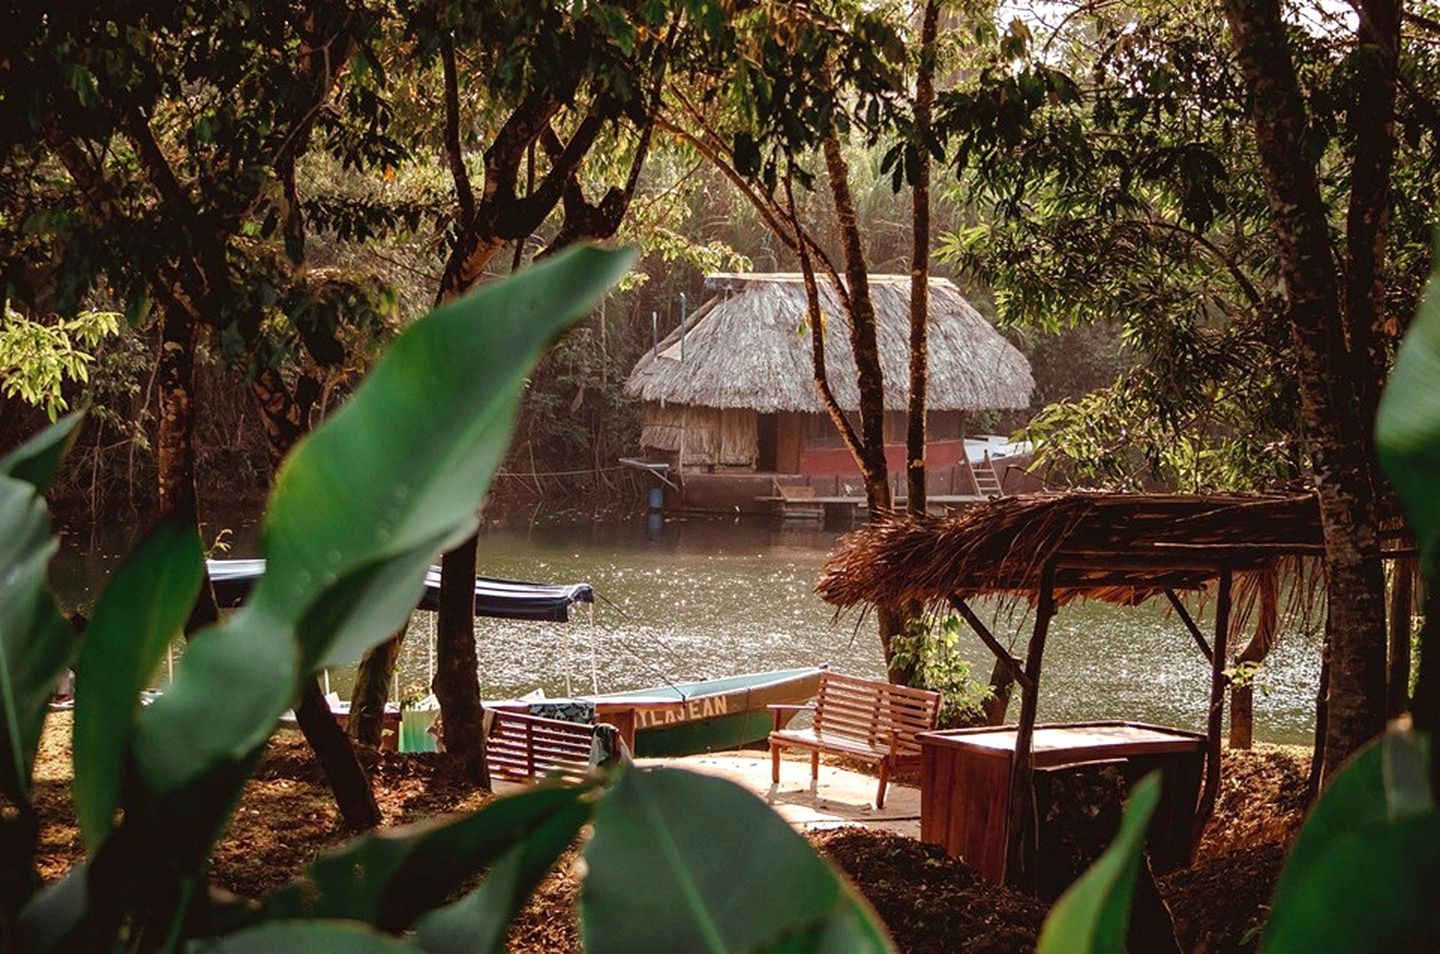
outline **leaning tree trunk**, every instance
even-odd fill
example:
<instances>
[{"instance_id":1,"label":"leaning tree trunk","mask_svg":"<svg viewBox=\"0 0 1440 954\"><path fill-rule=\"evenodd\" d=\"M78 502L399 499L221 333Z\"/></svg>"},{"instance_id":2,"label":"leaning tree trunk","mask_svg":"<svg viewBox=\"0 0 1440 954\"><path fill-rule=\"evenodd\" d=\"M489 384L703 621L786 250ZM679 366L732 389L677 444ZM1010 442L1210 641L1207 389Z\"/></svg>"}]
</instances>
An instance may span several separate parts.
<instances>
[{"instance_id":1,"label":"leaning tree trunk","mask_svg":"<svg viewBox=\"0 0 1440 954\"><path fill-rule=\"evenodd\" d=\"M912 266L911 270L909 392L907 431L907 512L921 516L927 512L926 427L927 420L930 215L930 127L939 13L939 2L928 0L923 14L915 99L913 148L916 152L916 163L912 185Z\"/></svg>"},{"instance_id":2,"label":"leaning tree trunk","mask_svg":"<svg viewBox=\"0 0 1440 954\"><path fill-rule=\"evenodd\" d=\"M1314 167L1307 154L1308 131L1304 103L1290 55L1278 0L1226 0L1226 11L1241 68L1251 95L1253 124L1270 206L1293 341L1308 449L1312 459L1324 537L1332 631L1330 642L1328 720L1324 768L1326 776L1384 728L1386 673L1385 601L1375 501L1373 456L1354 379L1369 374L1369 355L1354 353L1346 337L1327 218Z\"/></svg>"},{"instance_id":3,"label":"leaning tree trunk","mask_svg":"<svg viewBox=\"0 0 1440 954\"><path fill-rule=\"evenodd\" d=\"M403 642L404 628L367 652L362 659L357 672L346 730L352 740L377 747L382 745L386 706L389 700L389 692Z\"/></svg>"},{"instance_id":4,"label":"leaning tree trunk","mask_svg":"<svg viewBox=\"0 0 1440 954\"><path fill-rule=\"evenodd\" d=\"M478 662L474 632L474 593L478 540L474 535L442 557L436 641L436 667L431 688L440 703L444 750L461 758L466 775L473 783L487 790L490 785L485 746L484 721L478 682Z\"/></svg>"},{"instance_id":5,"label":"leaning tree trunk","mask_svg":"<svg viewBox=\"0 0 1440 954\"><path fill-rule=\"evenodd\" d=\"M353 746L331 711L318 680L312 676L302 688L300 704L295 709L297 725L320 763L338 808L348 828L362 831L376 827L383 821L369 778ZM278 374L271 371L258 374L252 383L252 393L260 407L262 422L266 432L268 454L273 470L278 471L285 456L303 434L308 422Z\"/></svg>"}]
</instances>

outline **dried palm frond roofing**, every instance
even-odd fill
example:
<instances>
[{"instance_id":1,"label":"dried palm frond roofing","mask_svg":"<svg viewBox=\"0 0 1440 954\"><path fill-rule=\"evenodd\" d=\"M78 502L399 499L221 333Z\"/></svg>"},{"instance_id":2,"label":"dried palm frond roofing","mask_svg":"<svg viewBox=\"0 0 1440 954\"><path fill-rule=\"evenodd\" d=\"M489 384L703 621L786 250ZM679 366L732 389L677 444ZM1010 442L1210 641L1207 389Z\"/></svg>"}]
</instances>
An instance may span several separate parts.
<instances>
[{"instance_id":1,"label":"dried palm frond roofing","mask_svg":"<svg viewBox=\"0 0 1440 954\"><path fill-rule=\"evenodd\" d=\"M720 408L741 408L766 413L780 411L821 412L813 380L812 343L803 281L797 273L736 274L711 275L706 286L717 293L686 320L682 334L678 328L638 361L625 386L625 394L650 402ZM967 302L950 281L932 278L928 341L930 378L926 401L933 411L1027 408L1034 385L1028 361ZM888 410L903 410L908 403L909 276L871 275L868 280L877 317L877 336ZM824 342L829 382L841 406L852 411L858 407L855 363L842 307L829 280L818 279L826 328Z\"/></svg>"},{"instance_id":2,"label":"dried palm frond roofing","mask_svg":"<svg viewBox=\"0 0 1440 954\"><path fill-rule=\"evenodd\" d=\"M1047 561L1055 564L1055 596L1058 604L1080 597L1132 605L1168 590L1200 589L1225 567L1238 573L1274 569L1295 578L1324 554L1317 499L1311 494L1282 496L1133 494L1076 492L999 498L941 518L891 516L846 537L827 564L817 588L824 599L842 608L861 605L898 605L909 600L931 605L951 599L993 594L1034 597ZM1387 529L1386 550L1391 555L1410 552L1398 526Z\"/></svg>"}]
</instances>

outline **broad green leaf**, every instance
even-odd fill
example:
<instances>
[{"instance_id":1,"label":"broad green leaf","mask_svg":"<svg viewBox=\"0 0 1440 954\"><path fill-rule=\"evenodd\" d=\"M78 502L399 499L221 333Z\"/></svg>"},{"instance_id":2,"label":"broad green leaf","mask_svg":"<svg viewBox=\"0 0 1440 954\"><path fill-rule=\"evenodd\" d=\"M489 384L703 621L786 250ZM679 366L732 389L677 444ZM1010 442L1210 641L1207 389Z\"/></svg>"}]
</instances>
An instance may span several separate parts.
<instances>
[{"instance_id":1,"label":"broad green leaf","mask_svg":"<svg viewBox=\"0 0 1440 954\"><path fill-rule=\"evenodd\" d=\"M728 781L675 769L626 769L595 812L594 835L583 852L587 867L581 895L582 938L589 954L658 950L725 952L779 949L815 942L832 951L890 951L889 941L865 904L783 819L752 794Z\"/></svg>"},{"instance_id":2,"label":"broad green leaf","mask_svg":"<svg viewBox=\"0 0 1440 954\"><path fill-rule=\"evenodd\" d=\"M1128 801L1117 837L1101 856L1057 901L1043 925L1037 948L1039 954L1120 954L1124 951L1136 878L1149 822L1160 797L1160 776L1153 772L1135 787Z\"/></svg>"},{"instance_id":3,"label":"broad green leaf","mask_svg":"<svg viewBox=\"0 0 1440 954\"><path fill-rule=\"evenodd\" d=\"M57 546L51 534L49 518L42 498L32 484L0 475L0 719L0 747L0 793L11 797L17 805L28 805L30 771L51 693L75 650L75 633L60 617L45 582L47 565Z\"/></svg>"},{"instance_id":4,"label":"broad green leaf","mask_svg":"<svg viewBox=\"0 0 1440 954\"><path fill-rule=\"evenodd\" d=\"M87 864L82 862L71 869L62 880L46 886L35 894L21 911L15 925L16 949L31 954L73 950L78 946L75 934L84 921L89 902Z\"/></svg>"},{"instance_id":5,"label":"broad green leaf","mask_svg":"<svg viewBox=\"0 0 1440 954\"><path fill-rule=\"evenodd\" d=\"M417 926L417 939L421 947L433 954L467 954L471 952L503 952L510 921L520 912L531 893L553 866L556 860L575 840L582 826L590 817L590 805L577 802L547 818L495 862L480 887L459 901L420 920Z\"/></svg>"},{"instance_id":6,"label":"broad green leaf","mask_svg":"<svg viewBox=\"0 0 1440 954\"><path fill-rule=\"evenodd\" d=\"M79 433L79 426L84 416L81 411L67 415L0 459L0 473L30 484L42 493L48 490L58 471L60 463Z\"/></svg>"},{"instance_id":7,"label":"broad green leaf","mask_svg":"<svg viewBox=\"0 0 1440 954\"><path fill-rule=\"evenodd\" d=\"M407 930L417 918L447 901L466 881L517 845L527 844L539 832L568 827L573 831L589 817L592 786L563 786L546 784L492 802L473 814L456 819L434 820L359 838L317 859L299 881L282 887L265 900L265 917L342 919L369 923L388 931Z\"/></svg>"},{"instance_id":8,"label":"broad green leaf","mask_svg":"<svg viewBox=\"0 0 1440 954\"><path fill-rule=\"evenodd\" d=\"M1262 948L1265 952L1296 952L1320 950L1377 951L1426 950L1440 935L1440 905L1436 905L1436 886L1440 884L1440 815L1425 770L1429 755L1429 739L1416 733L1394 729L1359 753L1328 786L1303 826L1277 886Z\"/></svg>"},{"instance_id":9,"label":"broad green leaf","mask_svg":"<svg viewBox=\"0 0 1440 954\"><path fill-rule=\"evenodd\" d=\"M75 779L72 791L79 825L91 856L111 830L114 813L120 804L126 752L140 706L140 694L171 641L180 636L203 580L203 548L195 527L167 521L159 526L116 570L96 605L76 666L76 698L73 737Z\"/></svg>"},{"instance_id":10,"label":"broad green leaf","mask_svg":"<svg viewBox=\"0 0 1440 954\"><path fill-rule=\"evenodd\" d=\"M508 443L524 379L545 346L574 319L583 315L632 260L633 254L579 247L443 307L417 322L399 337L349 402L296 448L278 474L263 529L267 571L245 605L226 625L195 638L168 692L142 715L134 743L135 761L148 788L158 791L177 790L216 764L245 760L262 745L308 672L323 664L356 658L399 626L395 607L419 599L424 563L474 530L479 503ZM301 626L306 615L336 586L343 586L353 607L348 613L325 613L334 626Z\"/></svg>"},{"instance_id":11,"label":"broad green leaf","mask_svg":"<svg viewBox=\"0 0 1440 954\"><path fill-rule=\"evenodd\" d=\"M1440 475L1440 283L1433 275L1420 308L1400 349L1379 407L1375 438L1380 462L1401 500L1419 548L1422 567L1428 579L1440 573Z\"/></svg>"},{"instance_id":12,"label":"broad green leaf","mask_svg":"<svg viewBox=\"0 0 1440 954\"><path fill-rule=\"evenodd\" d=\"M274 921L230 935L189 942L186 949L194 954L273 954L290 951L312 954L396 954L400 952L416 952L420 949L403 940L377 933L361 923L338 921Z\"/></svg>"}]
</instances>

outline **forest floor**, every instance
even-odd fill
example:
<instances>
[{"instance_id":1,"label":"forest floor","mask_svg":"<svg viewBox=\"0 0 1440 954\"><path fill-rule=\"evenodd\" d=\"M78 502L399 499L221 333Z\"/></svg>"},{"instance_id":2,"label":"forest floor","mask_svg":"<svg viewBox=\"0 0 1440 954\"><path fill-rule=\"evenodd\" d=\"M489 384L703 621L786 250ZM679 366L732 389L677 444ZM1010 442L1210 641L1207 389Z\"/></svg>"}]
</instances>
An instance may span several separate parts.
<instances>
[{"instance_id":1,"label":"forest floor","mask_svg":"<svg viewBox=\"0 0 1440 954\"><path fill-rule=\"evenodd\" d=\"M1161 879L1160 889L1172 911L1183 950L1208 953L1253 951L1287 847L1303 818L1308 749L1259 745L1249 752L1228 752L1218 806L1191 867ZM887 925L900 950L907 951L1019 952L1033 949L1046 906L1031 897L993 885L937 847L892 832L845 827L805 835L849 877ZM260 770L246 788L232 824L215 857L212 880L235 894L256 897L296 876L317 853L348 838L314 760L298 735L284 732L273 741ZM442 756L365 752L386 825L403 824L441 813L473 810L490 797L474 788ZM43 879L53 882L85 857L69 796L71 777L69 713L56 713L48 720L35 770L35 796L41 819L39 865ZM575 909L580 884L571 854L545 880L511 930L511 949L520 953L580 950Z\"/></svg>"}]
</instances>

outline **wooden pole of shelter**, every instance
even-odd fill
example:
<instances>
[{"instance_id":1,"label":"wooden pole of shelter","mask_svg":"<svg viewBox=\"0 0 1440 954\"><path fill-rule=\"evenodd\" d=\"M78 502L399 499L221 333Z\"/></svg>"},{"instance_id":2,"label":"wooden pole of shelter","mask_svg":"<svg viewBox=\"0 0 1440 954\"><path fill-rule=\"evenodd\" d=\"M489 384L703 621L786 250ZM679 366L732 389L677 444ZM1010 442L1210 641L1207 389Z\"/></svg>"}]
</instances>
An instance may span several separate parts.
<instances>
[{"instance_id":1,"label":"wooden pole of shelter","mask_svg":"<svg viewBox=\"0 0 1440 954\"><path fill-rule=\"evenodd\" d=\"M1034 874L1035 841L1037 833L1034 821L1033 760L1032 746L1043 652L1050 622L1056 611L1054 596L1055 567L1053 561L1046 563L1042 571L1033 632L1027 648L1023 675L1027 684L1022 684L1022 701L1013 757L1006 828L1006 862L1004 868L1005 884L1027 890Z\"/></svg>"},{"instance_id":2,"label":"wooden pole of shelter","mask_svg":"<svg viewBox=\"0 0 1440 954\"><path fill-rule=\"evenodd\" d=\"M1213 654L1210 646L1183 602L1173 589L1166 588L1165 594L1175 611L1194 639L1207 660L1213 661Z\"/></svg>"},{"instance_id":3,"label":"wooden pole of shelter","mask_svg":"<svg viewBox=\"0 0 1440 954\"><path fill-rule=\"evenodd\" d=\"M1225 671L1226 651L1230 621L1232 597L1232 571L1227 567L1222 567L1219 578L1213 649L1211 660L1211 681L1207 727L1207 751L1204 784L1196 815L1195 841L1197 841L1213 812L1218 795L1221 766L1221 751L1225 693L1228 681Z\"/></svg>"},{"instance_id":4,"label":"wooden pole of shelter","mask_svg":"<svg viewBox=\"0 0 1440 954\"><path fill-rule=\"evenodd\" d=\"M995 657L989 682L991 693L982 704L986 725L999 725L1003 723L1012 688L1016 684L1027 686L1029 681L1022 670L1021 665L999 641L963 599L952 595L949 601L951 605L967 622Z\"/></svg>"}]
</instances>

